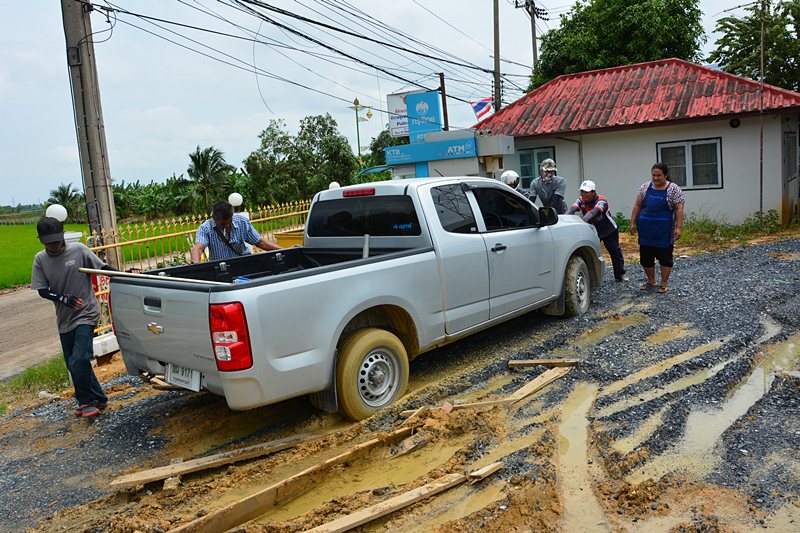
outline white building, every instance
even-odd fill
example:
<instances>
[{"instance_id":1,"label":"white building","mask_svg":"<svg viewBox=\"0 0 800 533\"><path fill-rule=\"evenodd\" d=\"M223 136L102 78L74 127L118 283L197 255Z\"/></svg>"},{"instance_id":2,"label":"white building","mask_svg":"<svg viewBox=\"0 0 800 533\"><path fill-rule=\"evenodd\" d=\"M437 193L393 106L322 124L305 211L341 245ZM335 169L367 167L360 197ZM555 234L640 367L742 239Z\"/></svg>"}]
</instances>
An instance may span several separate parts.
<instances>
[{"instance_id":1,"label":"white building","mask_svg":"<svg viewBox=\"0 0 800 533\"><path fill-rule=\"evenodd\" d=\"M567 203L577 199L579 183L585 178L596 181L599 193L608 197L612 210L629 217L638 186L650 179L650 168L659 160L669 165L671 178L686 191L686 213L703 214L737 224L760 209L777 211L785 224L798 209L798 153L798 127L800 123L800 93L765 84L763 88L763 115L759 112L762 94L758 82L677 59L668 59L558 77L535 90L475 126L478 130L515 137L515 154L504 156L503 168L518 170L525 184L538 174L539 161L550 156L557 162L558 174L567 179ZM762 118L763 122L763 175L760 170Z\"/></svg>"}]
</instances>

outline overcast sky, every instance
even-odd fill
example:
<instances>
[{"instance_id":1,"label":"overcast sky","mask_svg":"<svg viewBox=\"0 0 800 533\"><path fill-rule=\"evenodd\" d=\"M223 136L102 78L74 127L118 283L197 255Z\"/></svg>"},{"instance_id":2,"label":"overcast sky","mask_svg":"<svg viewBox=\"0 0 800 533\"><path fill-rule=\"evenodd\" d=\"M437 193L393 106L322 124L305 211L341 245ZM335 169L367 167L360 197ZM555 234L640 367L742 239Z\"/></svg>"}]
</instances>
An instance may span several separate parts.
<instances>
[{"instance_id":1,"label":"overcast sky","mask_svg":"<svg viewBox=\"0 0 800 533\"><path fill-rule=\"evenodd\" d=\"M386 94L418 88L409 81L432 89L438 86L437 72L446 71L447 94L466 101L491 96L491 74L399 53L271 12L272 19L369 63L358 65L303 37L231 7L231 0L115 0L96 4L234 35L240 38L220 36L122 14L107 17L99 11L91 16L111 172L114 182L162 180L186 172L190 151L212 145L224 150L228 162L239 167L245 157L259 146L258 135L271 119L283 119L292 133L304 116L331 113L356 152L355 112L347 107L356 96L363 105L374 106L372 120L359 123L362 147L386 125ZM0 107L3 125L0 141L0 205L43 202L57 185L70 182L82 190L60 5L56 0L34 0L7 3L0 25ZM492 69L492 2L488 0L395 0L391 2L360 0L267 0L272 5L341 28L419 50L435 57ZM532 58L530 20L511 0L500 0L501 70L508 75L503 100L512 101L523 95L517 87L525 88ZM710 37L703 51L708 54L716 37L710 33L721 11L737 4L727 0L701 0L702 22ZM449 98L448 107L451 127L469 127L477 121L468 103ZM539 33L558 26L558 15L569 10L571 0L552 0L536 4L549 10L551 21L537 21ZM283 78L315 90L255 74L253 64L260 73ZM147 32L152 32L197 50L190 51ZM211 59L198 51L236 65L240 68Z\"/></svg>"}]
</instances>

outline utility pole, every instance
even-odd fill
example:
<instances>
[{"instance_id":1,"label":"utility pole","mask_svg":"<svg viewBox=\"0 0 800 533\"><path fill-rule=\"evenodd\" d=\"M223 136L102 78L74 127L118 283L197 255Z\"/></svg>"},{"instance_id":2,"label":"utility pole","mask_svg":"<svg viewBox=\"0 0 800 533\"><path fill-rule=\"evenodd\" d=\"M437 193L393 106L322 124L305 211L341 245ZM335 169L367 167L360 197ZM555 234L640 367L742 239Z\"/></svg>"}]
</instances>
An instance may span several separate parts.
<instances>
[{"instance_id":1,"label":"utility pole","mask_svg":"<svg viewBox=\"0 0 800 533\"><path fill-rule=\"evenodd\" d=\"M441 99L442 103L443 117L444 124L443 125L443 131L449 131L449 124L447 104L446 99L445 82L445 78L444 73L439 73Z\"/></svg>"},{"instance_id":2,"label":"utility pole","mask_svg":"<svg viewBox=\"0 0 800 533\"><path fill-rule=\"evenodd\" d=\"M759 79L759 105L760 135L759 146L760 150L759 165L759 216L763 218L763 194L764 172L764 115L763 111L764 101L764 80L765 74L764 70L765 28L765 17L766 15L765 0L760 0L760 56Z\"/></svg>"},{"instance_id":3,"label":"utility pole","mask_svg":"<svg viewBox=\"0 0 800 533\"><path fill-rule=\"evenodd\" d=\"M110 231L116 231L116 221L115 210L98 82L90 16L94 6L75 0L61 0L62 15L65 37L76 129L89 225L91 230L101 237L101 241L94 244L110 244L102 242L101 228ZM108 254L106 261L117 268L120 264L120 259L117 254Z\"/></svg>"},{"instance_id":4,"label":"utility pole","mask_svg":"<svg viewBox=\"0 0 800 533\"><path fill-rule=\"evenodd\" d=\"M536 17L543 18L544 12L542 8L537 9L535 5L535 0L525 0L521 2L520 0L515 0L515 8L525 8L530 17L531 23L532 45L533 58L532 69L535 72L538 59L537 39L536 28Z\"/></svg>"},{"instance_id":5,"label":"utility pole","mask_svg":"<svg viewBox=\"0 0 800 533\"><path fill-rule=\"evenodd\" d=\"M494 105L494 109L495 113L499 111L502 105L501 98L500 67L500 47L499 24L499 0L494 0L493 5L494 17Z\"/></svg>"}]
</instances>

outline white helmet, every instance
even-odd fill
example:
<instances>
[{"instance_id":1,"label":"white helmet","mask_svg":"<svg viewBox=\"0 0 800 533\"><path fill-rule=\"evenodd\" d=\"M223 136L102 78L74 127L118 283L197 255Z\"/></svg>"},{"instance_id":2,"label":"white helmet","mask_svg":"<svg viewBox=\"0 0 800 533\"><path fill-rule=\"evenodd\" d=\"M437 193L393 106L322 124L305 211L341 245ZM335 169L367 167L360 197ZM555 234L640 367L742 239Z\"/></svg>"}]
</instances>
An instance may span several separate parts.
<instances>
[{"instance_id":1,"label":"white helmet","mask_svg":"<svg viewBox=\"0 0 800 533\"><path fill-rule=\"evenodd\" d=\"M519 178L519 174L512 170L507 170L502 173L500 178L502 182L510 187L515 188L518 182Z\"/></svg>"}]
</instances>

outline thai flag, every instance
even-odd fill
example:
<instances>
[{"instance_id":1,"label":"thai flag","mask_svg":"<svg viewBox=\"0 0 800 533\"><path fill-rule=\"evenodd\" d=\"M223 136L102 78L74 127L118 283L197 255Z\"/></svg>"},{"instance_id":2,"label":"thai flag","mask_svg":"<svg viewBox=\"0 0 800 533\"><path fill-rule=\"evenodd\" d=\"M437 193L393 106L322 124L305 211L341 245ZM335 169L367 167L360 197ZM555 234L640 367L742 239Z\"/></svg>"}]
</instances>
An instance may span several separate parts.
<instances>
[{"instance_id":1,"label":"thai flag","mask_svg":"<svg viewBox=\"0 0 800 533\"><path fill-rule=\"evenodd\" d=\"M487 97L470 103L476 116L479 121L494 113L493 112L493 97Z\"/></svg>"}]
</instances>

